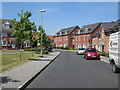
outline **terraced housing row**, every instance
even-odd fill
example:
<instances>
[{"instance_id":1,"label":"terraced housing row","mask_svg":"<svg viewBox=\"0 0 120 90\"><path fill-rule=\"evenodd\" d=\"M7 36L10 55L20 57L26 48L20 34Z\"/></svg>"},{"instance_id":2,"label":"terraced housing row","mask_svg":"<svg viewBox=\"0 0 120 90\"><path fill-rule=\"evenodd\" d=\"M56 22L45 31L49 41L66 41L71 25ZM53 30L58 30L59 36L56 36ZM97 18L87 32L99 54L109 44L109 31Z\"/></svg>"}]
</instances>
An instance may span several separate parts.
<instances>
[{"instance_id":1,"label":"terraced housing row","mask_svg":"<svg viewBox=\"0 0 120 90\"><path fill-rule=\"evenodd\" d=\"M79 26L75 26L67 28L62 29L58 32L56 34L54 38L54 46L57 47L67 47L76 49L79 48L95 48L101 52L105 52L108 53L109 37L110 34L115 32L119 32L117 31L120 30L120 26L119 28L120 23L119 22L120 20L116 20L118 21L110 22L103 22L97 23L86 25L81 28Z\"/></svg>"}]
</instances>

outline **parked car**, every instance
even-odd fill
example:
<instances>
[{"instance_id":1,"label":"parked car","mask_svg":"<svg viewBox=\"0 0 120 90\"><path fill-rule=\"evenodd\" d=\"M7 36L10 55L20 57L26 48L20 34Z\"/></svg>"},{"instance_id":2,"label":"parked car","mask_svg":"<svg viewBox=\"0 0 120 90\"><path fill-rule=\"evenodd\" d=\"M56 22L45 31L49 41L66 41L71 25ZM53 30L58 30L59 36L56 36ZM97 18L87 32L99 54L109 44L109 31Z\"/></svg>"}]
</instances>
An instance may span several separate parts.
<instances>
[{"instance_id":1,"label":"parked car","mask_svg":"<svg viewBox=\"0 0 120 90\"><path fill-rule=\"evenodd\" d=\"M120 36L120 32L118 32L110 34L109 45L109 62L112 66L112 71L115 73L119 73L120 71L120 57L119 59L120 53L119 54L120 50L120 46L119 42Z\"/></svg>"},{"instance_id":2,"label":"parked car","mask_svg":"<svg viewBox=\"0 0 120 90\"><path fill-rule=\"evenodd\" d=\"M48 50L50 52L52 52L53 48L50 46L45 49Z\"/></svg>"},{"instance_id":3,"label":"parked car","mask_svg":"<svg viewBox=\"0 0 120 90\"><path fill-rule=\"evenodd\" d=\"M85 50L85 48L78 48L77 53L78 54L84 54Z\"/></svg>"},{"instance_id":4,"label":"parked car","mask_svg":"<svg viewBox=\"0 0 120 90\"><path fill-rule=\"evenodd\" d=\"M88 48L85 50L84 57L85 58L87 59L85 60L90 59L99 59L100 61L100 56L99 51L98 51L94 48Z\"/></svg>"}]
</instances>

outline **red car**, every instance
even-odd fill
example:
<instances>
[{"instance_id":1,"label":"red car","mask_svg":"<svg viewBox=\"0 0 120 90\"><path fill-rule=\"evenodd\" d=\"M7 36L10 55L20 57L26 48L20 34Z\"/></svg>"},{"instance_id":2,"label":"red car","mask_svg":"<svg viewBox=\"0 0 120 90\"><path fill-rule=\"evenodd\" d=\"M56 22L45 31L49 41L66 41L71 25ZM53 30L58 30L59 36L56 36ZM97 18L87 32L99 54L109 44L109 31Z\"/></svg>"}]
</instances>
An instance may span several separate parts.
<instances>
[{"instance_id":1,"label":"red car","mask_svg":"<svg viewBox=\"0 0 120 90\"><path fill-rule=\"evenodd\" d=\"M100 55L98 51L94 48L88 48L85 50L84 57L84 58L89 59L99 59L100 61Z\"/></svg>"}]
</instances>

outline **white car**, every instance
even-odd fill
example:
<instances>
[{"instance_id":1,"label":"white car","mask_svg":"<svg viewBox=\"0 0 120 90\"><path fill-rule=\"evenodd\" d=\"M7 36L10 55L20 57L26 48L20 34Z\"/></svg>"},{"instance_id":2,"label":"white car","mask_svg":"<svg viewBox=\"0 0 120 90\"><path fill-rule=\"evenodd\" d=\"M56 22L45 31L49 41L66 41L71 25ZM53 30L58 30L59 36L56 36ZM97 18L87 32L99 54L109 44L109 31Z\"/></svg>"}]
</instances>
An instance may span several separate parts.
<instances>
[{"instance_id":1,"label":"white car","mask_svg":"<svg viewBox=\"0 0 120 90\"><path fill-rule=\"evenodd\" d=\"M85 50L85 48L78 48L77 53L78 54L84 54Z\"/></svg>"}]
</instances>

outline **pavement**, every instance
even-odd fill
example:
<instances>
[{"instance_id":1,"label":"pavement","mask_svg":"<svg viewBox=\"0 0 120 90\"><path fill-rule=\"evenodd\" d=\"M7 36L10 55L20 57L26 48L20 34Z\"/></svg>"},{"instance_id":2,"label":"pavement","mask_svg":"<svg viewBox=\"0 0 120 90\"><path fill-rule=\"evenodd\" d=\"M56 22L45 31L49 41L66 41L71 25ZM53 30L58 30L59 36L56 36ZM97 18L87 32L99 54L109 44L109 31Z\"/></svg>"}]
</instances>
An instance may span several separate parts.
<instances>
[{"instance_id":1,"label":"pavement","mask_svg":"<svg viewBox=\"0 0 120 90\"><path fill-rule=\"evenodd\" d=\"M109 64L109 58L105 56L100 56L101 60L102 61L103 61Z\"/></svg>"},{"instance_id":2,"label":"pavement","mask_svg":"<svg viewBox=\"0 0 120 90\"><path fill-rule=\"evenodd\" d=\"M23 65L17 67L3 73L2 72L1 79L3 80L0 80L0 84L3 89L10 88L18 88L18 89L22 88L32 80L46 68L49 64L53 62L55 58L57 58L60 54L60 52L58 51L55 51L51 52L48 56L44 56L44 57L33 61ZM2 86L1 84L2 82Z\"/></svg>"}]
</instances>

